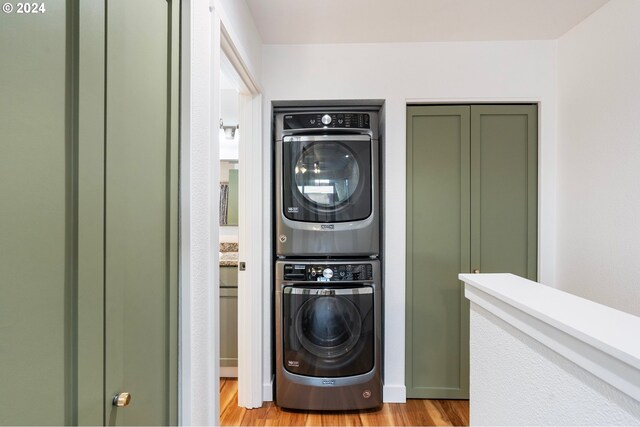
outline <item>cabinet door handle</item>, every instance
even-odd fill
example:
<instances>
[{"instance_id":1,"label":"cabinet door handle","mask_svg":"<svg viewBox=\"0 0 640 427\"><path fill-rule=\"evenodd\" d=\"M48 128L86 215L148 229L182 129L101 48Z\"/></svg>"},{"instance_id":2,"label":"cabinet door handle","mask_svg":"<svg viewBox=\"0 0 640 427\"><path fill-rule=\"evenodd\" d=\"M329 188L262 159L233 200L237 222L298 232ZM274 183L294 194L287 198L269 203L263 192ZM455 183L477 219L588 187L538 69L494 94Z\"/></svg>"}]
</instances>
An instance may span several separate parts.
<instances>
[{"instance_id":1,"label":"cabinet door handle","mask_svg":"<svg viewBox=\"0 0 640 427\"><path fill-rule=\"evenodd\" d=\"M128 406L131 400L131 394L126 392L122 392L124 393L119 393L115 395L112 402L113 406L120 407L124 407Z\"/></svg>"}]
</instances>

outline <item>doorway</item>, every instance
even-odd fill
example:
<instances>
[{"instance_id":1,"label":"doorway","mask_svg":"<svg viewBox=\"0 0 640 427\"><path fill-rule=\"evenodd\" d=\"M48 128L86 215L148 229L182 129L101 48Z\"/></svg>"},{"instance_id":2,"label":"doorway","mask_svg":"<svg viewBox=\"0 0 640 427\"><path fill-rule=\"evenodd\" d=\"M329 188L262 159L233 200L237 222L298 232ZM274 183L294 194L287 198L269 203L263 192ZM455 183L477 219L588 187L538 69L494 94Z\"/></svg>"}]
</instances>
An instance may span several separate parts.
<instances>
[{"instance_id":1,"label":"doorway","mask_svg":"<svg viewBox=\"0 0 640 427\"><path fill-rule=\"evenodd\" d=\"M262 268L262 188L253 184L261 181L262 168L261 119L261 96L257 87L223 25L220 31L220 82L218 94L220 116L218 136L219 146L218 158L213 161L219 161L219 198L220 218L218 239L219 245L219 344L220 354L219 377L224 378L238 378L238 406L249 408L262 407L262 362L263 358L262 315L262 291L263 287Z\"/></svg>"}]
</instances>

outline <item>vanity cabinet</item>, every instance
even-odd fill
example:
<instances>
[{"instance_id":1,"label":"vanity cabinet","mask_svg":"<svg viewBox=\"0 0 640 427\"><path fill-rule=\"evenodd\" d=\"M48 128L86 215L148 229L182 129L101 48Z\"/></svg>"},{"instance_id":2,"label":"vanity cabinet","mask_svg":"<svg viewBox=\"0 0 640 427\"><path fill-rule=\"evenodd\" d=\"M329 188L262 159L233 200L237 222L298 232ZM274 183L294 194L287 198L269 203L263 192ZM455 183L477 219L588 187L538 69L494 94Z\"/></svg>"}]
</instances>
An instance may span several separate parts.
<instances>
[{"instance_id":1,"label":"vanity cabinet","mask_svg":"<svg viewBox=\"0 0 640 427\"><path fill-rule=\"evenodd\" d=\"M227 376L231 375L226 368L237 368L238 354L238 290L237 286L238 282L238 273L237 266L220 266L220 363L222 376Z\"/></svg>"}]
</instances>

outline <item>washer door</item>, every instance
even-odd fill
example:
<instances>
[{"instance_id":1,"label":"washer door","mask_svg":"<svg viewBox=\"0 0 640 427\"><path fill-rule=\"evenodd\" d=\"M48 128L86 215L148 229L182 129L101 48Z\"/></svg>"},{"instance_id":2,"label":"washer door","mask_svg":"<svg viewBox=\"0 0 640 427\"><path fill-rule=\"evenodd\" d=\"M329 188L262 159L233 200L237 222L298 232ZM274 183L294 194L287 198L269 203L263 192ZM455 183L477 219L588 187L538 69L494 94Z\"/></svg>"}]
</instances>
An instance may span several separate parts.
<instances>
[{"instance_id":1,"label":"washer door","mask_svg":"<svg viewBox=\"0 0 640 427\"><path fill-rule=\"evenodd\" d=\"M342 377L363 374L374 368L374 346L373 289L367 286L332 289L304 286L288 286L283 289L282 297L283 331L283 363L286 370L296 374L319 377Z\"/></svg>"},{"instance_id":2,"label":"washer door","mask_svg":"<svg viewBox=\"0 0 640 427\"><path fill-rule=\"evenodd\" d=\"M283 213L287 218L295 221L316 222L343 222L367 219L372 213L371 164L371 141L368 136L352 135L339 137L316 136L288 137L284 138L283 165Z\"/></svg>"}]
</instances>

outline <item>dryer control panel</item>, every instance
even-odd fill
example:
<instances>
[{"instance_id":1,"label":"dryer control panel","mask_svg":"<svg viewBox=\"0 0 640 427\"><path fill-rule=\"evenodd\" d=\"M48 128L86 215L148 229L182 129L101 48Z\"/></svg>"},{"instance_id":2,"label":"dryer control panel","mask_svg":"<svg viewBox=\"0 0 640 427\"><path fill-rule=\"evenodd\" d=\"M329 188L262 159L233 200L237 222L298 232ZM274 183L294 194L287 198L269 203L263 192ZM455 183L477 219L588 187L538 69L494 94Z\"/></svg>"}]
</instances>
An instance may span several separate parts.
<instances>
[{"instance_id":1,"label":"dryer control panel","mask_svg":"<svg viewBox=\"0 0 640 427\"><path fill-rule=\"evenodd\" d=\"M323 282L356 281L368 281L373 280L373 268L371 264L292 264L284 264L284 280L288 281Z\"/></svg>"},{"instance_id":2,"label":"dryer control panel","mask_svg":"<svg viewBox=\"0 0 640 427\"><path fill-rule=\"evenodd\" d=\"M353 113L325 112L327 113L293 114L288 114L284 116L283 123L285 130L296 129L334 128L345 128L370 129L370 118L369 114L363 113Z\"/></svg>"}]
</instances>

